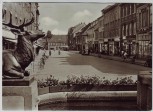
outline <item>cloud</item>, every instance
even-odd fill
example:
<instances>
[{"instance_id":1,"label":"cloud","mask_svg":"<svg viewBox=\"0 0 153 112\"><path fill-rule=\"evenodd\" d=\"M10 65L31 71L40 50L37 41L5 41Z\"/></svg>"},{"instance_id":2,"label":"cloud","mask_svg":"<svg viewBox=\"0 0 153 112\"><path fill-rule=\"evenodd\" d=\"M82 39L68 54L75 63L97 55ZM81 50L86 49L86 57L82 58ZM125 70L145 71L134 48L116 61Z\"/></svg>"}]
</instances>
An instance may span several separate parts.
<instances>
[{"instance_id":1,"label":"cloud","mask_svg":"<svg viewBox=\"0 0 153 112\"><path fill-rule=\"evenodd\" d=\"M59 22L49 17L44 17L40 20L41 24L42 24L46 26L47 25L48 26L52 25L55 26L59 24Z\"/></svg>"},{"instance_id":2,"label":"cloud","mask_svg":"<svg viewBox=\"0 0 153 112\"><path fill-rule=\"evenodd\" d=\"M65 31L57 29L53 29L52 32L52 34L56 34L54 35L59 34L67 34L67 31Z\"/></svg>"},{"instance_id":3,"label":"cloud","mask_svg":"<svg viewBox=\"0 0 153 112\"><path fill-rule=\"evenodd\" d=\"M76 12L73 16L72 15L71 21L76 23L85 22L89 22L91 17L92 17L93 14L89 11L85 9L86 10Z\"/></svg>"},{"instance_id":4,"label":"cloud","mask_svg":"<svg viewBox=\"0 0 153 112\"><path fill-rule=\"evenodd\" d=\"M44 31L45 32L49 31L47 30L52 30L53 29L59 25L59 22L58 21L53 19L49 17L44 17L40 19L40 29Z\"/></svg>"}]
</instances>

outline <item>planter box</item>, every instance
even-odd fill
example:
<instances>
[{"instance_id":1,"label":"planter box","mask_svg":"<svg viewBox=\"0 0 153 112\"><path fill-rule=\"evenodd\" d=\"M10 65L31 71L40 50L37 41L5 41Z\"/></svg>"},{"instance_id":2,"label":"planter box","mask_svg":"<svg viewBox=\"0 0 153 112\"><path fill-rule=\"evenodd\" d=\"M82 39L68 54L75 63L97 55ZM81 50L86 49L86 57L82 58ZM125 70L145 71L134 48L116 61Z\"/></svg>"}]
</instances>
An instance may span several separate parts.
<instances>
[{"instance_id":1,"label":"planter box","mask_svg":"<svg viewBox=\"0 0 153 112\"><path fill-rule=\"evenodd\" d=\"M42 88L38 88L38 91L39 95L45 94L47 93L62 92L66 92L81 91L136 91L137 89L137 85L98 85L82 84L76 84L71 86L67 85L61 85L46 87Z\"/></svg>"},{"instance_id":2,"label":"planter box","mask_svg":"<svg viewBox=\"0 0 153 112\"><path fill-rule=\"evenodd\" d=\"M92 85L86 84L80 85L82 84L78 84L71 86L69 89L72 91L132 91L137 90L137 86L135 85Z\"/></svg>"},{"instance_id":3,"label":"planter box","mask_svg":"<svg viewBox=\"0 0 153 112\"><path fill-rule=\"evenodd\" d=\"M67 92L67 85L58 85L54 86L50 86L49 88L49 92L51 93L58 92Z\"/></svg>"},{"instance_id":4,"label":"planter box","mask_svg":"<svg viewBox=\"0 0 153 112\"><path fill-rule=\"evenodd\" d=\"M38 95L41 95L49 93L49 87L45 87L41 88L38 88Z\"/></svg>"}]
</instances>

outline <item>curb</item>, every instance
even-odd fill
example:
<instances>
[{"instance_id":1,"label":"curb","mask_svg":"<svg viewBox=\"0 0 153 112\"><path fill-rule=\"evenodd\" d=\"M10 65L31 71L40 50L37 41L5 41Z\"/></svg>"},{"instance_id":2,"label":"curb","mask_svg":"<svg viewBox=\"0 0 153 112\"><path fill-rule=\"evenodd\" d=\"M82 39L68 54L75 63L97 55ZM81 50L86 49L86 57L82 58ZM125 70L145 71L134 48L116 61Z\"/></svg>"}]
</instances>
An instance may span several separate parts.
<instances>
[{"instance_id":1,"label":"curb","mask_svg":"<svg viewBox=\"0 0 153 112\"><path fill-rule=\"evenodd\" d=\"M109 57L101 56L100 58L108 59L111 60L118 61L126 63L130 63L133 64L131 62L125 61L127 62L120 60L122 59L116 59ZM144 66L144 63L138 62L133 63L136 65ZM97 56L99 55L95 55L91 54L91 56L99 57Z\"/></svg>"},{"instance_id":2,"label":"curb","mask_svg":"<svg viewBox=\"0 0 153 112\"><path fill-rule=\"evenodd\" d=\"M137 91L92 91L88 92L65 92L49 93L41 95L40 94L38 98L39 100L39 105L43 105L49 103L61 102L74 101L117 101L115 100L122 101L131 101L136 100L137 96Z\"/></svg>"}]
</instances>

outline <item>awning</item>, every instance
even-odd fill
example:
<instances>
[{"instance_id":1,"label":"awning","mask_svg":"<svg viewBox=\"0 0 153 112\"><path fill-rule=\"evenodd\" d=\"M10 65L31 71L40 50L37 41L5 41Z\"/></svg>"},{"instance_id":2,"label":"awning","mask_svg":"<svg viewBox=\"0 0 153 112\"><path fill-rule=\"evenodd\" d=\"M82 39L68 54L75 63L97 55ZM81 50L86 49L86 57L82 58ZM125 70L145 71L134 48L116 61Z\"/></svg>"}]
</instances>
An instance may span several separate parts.
<instances>
[{"instance_id":1,"label":"awning","mask_svg":"<svg viewBox=\"0 0 153 112\"><path fill-rule=\"evenodd\" d=\"M2 37L9 39L17 40L16 39L15 33L14 35L11 31L5 30L3 28L2 33Z\"/></svg>"},{"instance_id":2,"label":"awning","mask_svg":"<svg viewBox=\"0 0 153 112\"><path fill-rule=\"evenodd\" d=\"M104 42L108 42L108 39L104 39Z\"/></svg>"}]
</instances>

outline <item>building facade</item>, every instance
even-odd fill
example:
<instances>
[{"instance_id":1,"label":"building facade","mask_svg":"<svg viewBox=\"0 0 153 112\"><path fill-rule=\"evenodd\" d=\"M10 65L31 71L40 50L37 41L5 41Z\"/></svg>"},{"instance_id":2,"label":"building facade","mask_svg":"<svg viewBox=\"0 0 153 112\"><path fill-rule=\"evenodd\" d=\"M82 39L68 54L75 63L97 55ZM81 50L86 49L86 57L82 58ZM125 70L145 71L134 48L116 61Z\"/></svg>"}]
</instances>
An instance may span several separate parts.
<instances>
[{"instance_id":1,"label":"building facade","mask_svg":"<svg viewBox=\"0 0 153 112\"><path fill-rule=\"evenodd\" d=\"M147 4L136 4L137 14L137 53L140 59L141 58L146 58L147 56L152 54L151 50L152 52L152 4L145 3Z\"/></svg>"},{"instance_id":2,"label":"building facade","mask_svg":"<svg viewBox=\"0 0 153 112\"><path fill-rule=\"evenodd\" d=\"M136 40L136 18L137 20L136 15L136 4L132 3L122 3L124 4L120 4L121 8L121 50L125 51L129 54L127 55L135 55L136 53L136 47L137 49Z\"/></svg>"},{"instance_id":3,"label":"building facade","mask_svg":"<svg viewBox=\"0 0 153 112\"><path fill-rule=\"evenodd\" d=\"M102 12L104 15L104 48L106 52L107 50L107 54L112 55L119 55L120 49L120 28L121 30L120 25L120 5L118 4L113 4L115 5L110 5L102 10Z\"/></svg>"},{"instance_id":4,"label":"building facade","mask_svg":"<svg viewBox=\"0 0 153 112\"><path fill-rule=\"evenodd\" d=\"M67 33L68 39L68 43L69 49L73 49L73 31L74 27L70 27L68 30L68 35Z\"/></svg>"},{"instance_id":5,"label":"building facade","mask_svg":"<svg viewBox=\"0 0 153 112\"><path fill-rule=\"evenodd\" d=\"M12 24L15 25L21 25L23 22L25 18L25 22L31 21L30 20L32 17L34 14L35 19L33 23L30 25L26 27L26 29L31 31L35 31L39 29L39 25L38 20L39 22L39 16L38 3L27 3L29 2L18 3L5 2L3 3L2 12L2 19L4 23L8 23L10 21L10 17L13 17L11 18L12 20ZM4 25L3 26L3 35L2 33L3 39L3 49L14 49L17 42L17 35L16 35L9 31L10 28ZM33 12L33 15L32 14Z\"/></svg>"},{"instance_id":6,"label":"building facade","mask_svg":"<svg viewBox=\"0 0 153 112\"><path fill-rule=\"evenodd\" d=\"M104 51L104 18L103 14L100 18L99 16L98 25L99 25L98 30L98 52L101 53Z\"/></svg>"},{"instance_id":7,"label":"building facade","mask_svg":"<svg viewBox=\"0 0 153 112\"><path fill-rule=\"evenodd\" d=\"M85 23L81 23L79 24L78 24L73 27L69 28L68 33L68 38L69 48L75 50L79 50L81 45L79 42L80 42L79 32L80 33L82 29L83 28L87 25Z\"/></svg>"},{"instance_id":8,"label":"building facade","mask_svg":"<svg viewBox=\"0 0 153 112\"><path fill-rule=\"evenodd\" d=\"M79 32L77 31L74 35L74 30L75 28L73 26L69 32L73 32L71 34L73 38L72 39L75 39L75 42L77 42L76 39L78 39L78 43L83 45L81 45L82 49L86 47L84 46L88 46L87 48L91 50L94 53L100 53L102 52L109 55L116 55L121 56L121 51L126 51L129 56L137 55L136 56L136 58L145 58L145 60L148 55L151 55L152 47L152 4L148 3L115 3L117 4L109 5L101 11L103 15L88 24L83 28L81 28ZM74 41L71 45L75 45Z\"/></svg>"},{"instance_id":9,"label":"building facade","mask_svg":"<svg viewBox=\"0 0 153 112\"><path fill-rule=\"evenodd\" d=\"M60 48L60 49L67 50L68 48L68 39L67 35L53 35L51 39L48 40L49 49L55 49L56 50Z\"/></svg>"}]
</instances>

